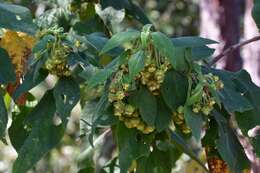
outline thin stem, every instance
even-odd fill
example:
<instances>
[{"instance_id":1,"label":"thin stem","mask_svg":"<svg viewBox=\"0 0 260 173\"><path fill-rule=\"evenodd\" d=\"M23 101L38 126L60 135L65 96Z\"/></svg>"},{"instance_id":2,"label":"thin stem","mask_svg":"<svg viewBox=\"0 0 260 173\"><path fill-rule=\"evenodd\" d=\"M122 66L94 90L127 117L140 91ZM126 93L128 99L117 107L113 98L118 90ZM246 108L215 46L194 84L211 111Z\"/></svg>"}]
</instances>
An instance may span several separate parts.
<instances>
[{"instance_id":1,"label":"thin stem","mask_svg":"<svg viewBox=\"0 0 260 173\"><path fill-rule=\"evenodd\" d=\"M213 65L221 59L229 54L234 51L250 43L255 42L260 40L260 36L255 36L257 37L254 37L250 39L234 45L228 48L222 52L214 58L213 59L212 61L208 63L208 66L212 66Z\"/></svg>"}]
</instances>

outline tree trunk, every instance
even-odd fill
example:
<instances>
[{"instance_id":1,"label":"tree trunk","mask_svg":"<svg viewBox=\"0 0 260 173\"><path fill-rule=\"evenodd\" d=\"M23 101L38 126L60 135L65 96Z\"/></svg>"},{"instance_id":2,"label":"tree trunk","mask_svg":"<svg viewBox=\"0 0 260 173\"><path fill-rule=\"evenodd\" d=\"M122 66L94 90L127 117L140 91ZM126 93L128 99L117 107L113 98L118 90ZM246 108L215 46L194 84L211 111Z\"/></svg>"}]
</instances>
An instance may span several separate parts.
<instances>
[{"instance_id":1,"label":"tree trunk","mask_svg":"<svg viewBox=\"0 0 260 173\"><path fill-rule=\"evenodd\" d=\"M216 40L222 43L215 47L218 53L231 46L238 43L240 39L240 29L239 25L240 21L240 17L241 11L240 13L241 1L239 0L201 0L200 6L201 12L201 35L204 37ZM223 68L230 71L237 71L241 69L243 64L242 59L240 55L240 50L236 50L231 53L218 64L218 68Z\"/></svg>"},{"instance_id":2,"label":"tree trunk","mask_svg":"<svg viewBox=\"0 0 260 173\"><path fill-rule=\"evenodd\" d=\"M241 5L241 1L239 0L220 0L219 18L219 22L222 40L225 42L224 49L228 48L233 45L239 43L240 39L240 21L241 9L240 11ZM226 59L225 65L225 69L231 71L237 71L241 69L243 63L242 59L240 55L240 50L238 49L230 53Z\"/></svg>"}]
</instances>

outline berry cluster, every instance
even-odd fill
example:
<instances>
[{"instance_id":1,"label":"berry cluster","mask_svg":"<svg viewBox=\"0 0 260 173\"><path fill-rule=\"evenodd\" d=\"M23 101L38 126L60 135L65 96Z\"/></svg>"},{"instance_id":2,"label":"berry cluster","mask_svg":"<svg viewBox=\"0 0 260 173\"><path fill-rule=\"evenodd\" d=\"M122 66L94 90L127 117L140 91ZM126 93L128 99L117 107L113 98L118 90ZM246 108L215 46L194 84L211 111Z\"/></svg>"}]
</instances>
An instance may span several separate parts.
<instances>
[{"instance_id":1,"label":"berry cluster","mask_svg":"<svg viewBox=\"0 0 260 173\"><path fill-rule=\"evenodd\" d=\"M46 68L51 74L59 76L70 76L71 74L71 72L68 65L67 60L68 55L69 51L69 49L67 46L63 45L54 45L54 47L51 52L51 55L46 62L45 65Z\"/></svg>"},{"instance_id":2,"label":"berry cluster","mask_svg":"<svg viewBox=\"0 0 260 173\"><path fill-rule=\"evenodd\" d=\"M214 98L206 98L205 100L204 98L202 102L198 102L193 105L193 109L191 110L195 113L199 113L200 112L204 114L205 115L209 115L213 109L215 104L216 104L216 100L215 102ZM204 92L203 95L205 95Z\"/></svg>"},{"instance_id":3,"label":"berry cluster","mask_svg":"<svg viewBox=\"0 0 260 173\"><path fill-rule=\"evenodd\" d=\"M119 117L119 120L124 122L125 126L128 128L135 128L139 130L145 134L148 134L154 131L154 128L145 124L142 120L139 113L137 108L136 108L130 104L125 103L122 101L118 101L113 103L114 109L114 115Z\"/></svg>"},{"instance_id":4,"label":"berry cluster","mask_svg":"<svg viewBox=\"0 0 260 173\"><path fill-rule=\"evenodd\" d=\"M173 112L172 118L174 123L178 129L179 128L184 134L189 134L191 133L191 129L186 125L184 118L184 110L183 106L182 106L178 107L178 108L176 112Z\"/></svg>"},{"instance_id":5,"label":"berry cluster","mask_svg":"<svg viewBox=\"0 0 260 173\"><path fill-rule=\"evenodd\" d=\"M219 90L223 88L224 86L223 82L219 79L219 77L214 75L210 73L206 75L204 75L205 78L203 82L207 84L203 87L202 96L200 100L199 100L195 103L193 105L192 111L195 113L202 113L205 115L209 115L214 108L214 106L216 103L216 101L214 97L212 97L208 89L209 85L215 90Z\"/></svg>"},{"instance_id":6,"label":"berry cluster","mask_svg":"<svg viewBox=\"0 0 260 173\"><path fill-rule=\"evenodd\" d=\"M223 160L216 157L215 157L208 159L208 163L210 171L210 172L215 173L228 173L229 171L228 172L228 167L225 161L223 161Z\"/></svg>"},{"instance_id":7,"label":"berry cluster","mask_svg":"<svg viewBox=\"0 0 260 173\"><path fill-rule=\"evenodd\" d=\"M137 108L132 105L128 103L126 98L131 84L122 82L123 76L124 74L128 73L128 69L126 65L121 65L120 69L115 75L111 84L110 85L108 98L109 102L113 103L114 111L114 115L118 117L120 121L123 121L126 127L129 128L135 128L145 134L148 134L154 131L153 127L149 126L143 121Z\"/></svg>"},{"instance_id":8,"label":"berry cluster","mask_svg":"<svg viewBox=\"0 0 260 173\"><path fill-rule=\"evenodd\" d=\"M166 72L170 67L170 63L167 61L163 62L161 65L157 65L156 62L152 62L149 58L145 64L145 67L143 71L141 71L139 75L137 77L141 82L141 84L147 86L148 89L155 95L159 95L159 91L160 87L164 80L164 77Z\"/></svg>"}]
</instances>

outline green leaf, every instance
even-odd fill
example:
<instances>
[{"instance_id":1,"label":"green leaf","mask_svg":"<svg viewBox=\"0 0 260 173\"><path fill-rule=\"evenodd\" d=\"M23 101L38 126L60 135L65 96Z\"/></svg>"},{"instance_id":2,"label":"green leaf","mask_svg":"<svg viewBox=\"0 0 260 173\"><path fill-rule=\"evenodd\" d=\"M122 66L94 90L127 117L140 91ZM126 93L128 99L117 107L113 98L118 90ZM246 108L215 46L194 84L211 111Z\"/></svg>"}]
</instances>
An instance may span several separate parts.
<instances>
[{"instance_id":1,"label":"green leaf","mask_svg":"<svg viewBox=\"0 0 260 173\"><path fill-rule=\"evenodd\" d=\"M94 147L93 144L93 139L95 131L103 115L103 114L108 107L109 105L108 99L108 95L107 94L103 94L99 100L95 107L95 109L91 118L92 118L92 123L91 132L90 132L88 140L89 140L90 144L91 144L93 148Z\"/></svg>"},{"instance_id":2,"label":"green leaf","mask_svg":"<svg viewBox=\"0 0 260 173\"><path fill-rule=\"evenodd\" d=\"M78 83L72 78L60 78L54 88L54 95L56 106L57 112L58 114L64 122L68 121L67 118L70 114L72 110L79 100L80 98L80 91Z\"/></svg>"},{"instance_id":3,"label":"green leaf","mask_svg":"<svg viewBox=\"0 0 260 173\"><path fill-rule=\"evenodd\" d=\"M252 13L252 15L259 30L260 28L260 2L258 0L254 0L254 5Z\"/></svg>"},{"instance_id":4,"label":"green leaf","mask_svg":"<svg viewBox=\"0 0 260 173\"><path fill-rule=\"evenodd\" d=\"M181 71L188 71L188 61L189 63L192 57L192 53L190 49L188 48L186 48L176 47L174 52L172 53L173 57L169 60L170 62L176 70Z\"/></svg>"},{"instance_id":5,"label":"green leaf","mask_svg":"<svg viewBox=\"0 0 260 173\"><path fill-rule=\"evenodd\" d=\"M160 132L168 128L172 117L172 113L170 109L167 106L162 98L158 98L160 99L157 99L157 103L158 113L156 117L155 124L155 126L158 132Z\"/></svg>"},{"instance_id":6,"label":"green leaf","mask_svg":"<svg viewBox=\"0 0 260 173\"><path fill-rule=\"evenodd\" d=\"M150 33L152 26L151 24L146 24L148 25L143 26L141 34L141 39L142 47L145 48L147 47L147 45Z\"/></svg>"},{"instance_id":7,"label":"green leaf","mask_svg":"<svg viewBox=\"0 0 260 173\"><path fill-rule=\"evenodd\" d=\"M143 25L150 24L152 23L143 10L140 6L136 5L132 2L130 0L130 6L128 7L126 7L126 15L133 18L143 24Z\"/></svg>"},{"instance_id":8,"label":"green leaf","mask_svg":"<svg viewBox=\"0 0 260 173\"><path fill-rule=\"evenodd\" d=\"M213 114L218 124L218 128L219 138L217 139L216 144L218 150L222 158L223 159L227 162L228 166L235 172L241 172L245 169L249 168L249 161L246 156L244 150L238 140L236 136L232 130L228 125L228 123L224 117L219 113L215 111Z\"/></svg>"},{"instance_id":9,"label":"green leaf","mask_svg":"<svg viewBox=\"0 0 260 173\"><path fill-rule=\"evenodd\" d=\"M253 108L252 104L249 101L244 95L244 91L243 91L238 87L239 85L235 83L234 79L236 75L236 73L230 72L223 70L210 69L210 71L209 72L214 74L215 75L219 76L220 80L224 83L224 88L218 91L217 91L219 99L220 99L224 106L227 111L231 113L236 112L244 112L250 110L254 109Z\"/></svg>"},{"instance_id":10,"label":"green leaf","mask_svg":"<svg viewBox=\"0 0 260 173\"><path fill-rule=\"evenodd\" d=\"M216 141L218 138L218 126L217 122L213 119L209 119L211 120L209 121L208 126L205 132L205 134L201 141L202 145L205 149L205 147L210 147L214 148L216 143Z\"/></svg>"},{"instance_id":11,"label":"green leaf","mask_svg":"<svg viewBox=\"0 0 260 173\"><path fill-rule=\"evenodd\" d=\"M138 159L137 164L136 173L151 173L155 172L153 170L158 166L154 164L158 163L159 162L154 162L154 159L151 154L147 157L140 157L142 158Z\"/></svg>"},{"instance_id":12,"label":"green leaf","mask_svg":"<svg viewBox=\"0 0 260 173\"><path fill-rule=\"evenodd\" d=\"M136 139L130 139L127 144L123 147L119 154L119 161L120 173L127 173L128 171L128 169L131 165L132 161L133 161L141 157L149 154L150 150L148 145L141 142L136 141Z\"/></svg>"},{"instance_id":13,"label":"green leaf","mask_svg":"<svg viewBox=\"0 0 260 173\"><path fill-rule=\"evenodd\" d=\"M142 8L137 5L135 5L132 1L126 0L117 1L111 0L101 0L100 2L102 9L104 9L111 6L112 7L117 10L120 10L125 9L127 17L132 18L138 21L144 25L146 24L150 24L151 22L144 12Z\"/></svg>"},{"instance_id":14,"label":"green leaf","mask_svg":"<svg viewBox=\"0 0 260 173\"><path fill-rule=\"evenodd\" d=\"M86 20L82 20L75 23L72 27L75 32L80 35L89 34L95 32L106 32L106 27L104 23L100 17L96 14L90 18Z\"/></svg>"},{"instance_id":15,"label":"green leaf","mask_svg":"<svg viewBox=\"0 0 260 173\"><path fill-rule=\"evenodd\" d=\"M6 108L3 97L0 93L0 139L2 139L4 137L6 128L7 126L8 120L8 116Z\"/></svg>"},{"instance_id":16,"label":"green leaf","mask_svg":"<svg viewBox=\"0 0 260 173\"><path fill-rule=\"evenodd\" d=\"M96 172L94 167L90 166L87 167L79 170L78 173L95 173ZM101 173L101 172L100 171L100 173ZM102 171L102 173L103 173L103 172ZM105 173L106 173L106 172L105 171Z\"/></svg>"},{"instance_id":17,"label":"green leaf","mask_svg":"<svg viewBox=\"0 0 260 173\"><path fill-rule=\"evenodd\" d=\"M208 172L208 170L199 158L198 159L195 153L194 153L190 147L189 147L181 136L174 132L172 132L171 135L172 141L176 146L177 147L182 151L188 155L194 160L203 168Z\"/></svg>"},{"instance_id":18,"label":"green leaf","mask_svg":"<svg viewBox=\"0 0 260 173\"><path fill-rule=\"evenodd\" d=\"M210 57L214 54L215 50L215 49L210 48L206 46L202 46L200 47L193 47L192 50L192 58L194 61L198 61L206 59Z\"/></svg>"},{"instance_id":19,"label":"green leaf","mask_svg":"<svg viewBox=\"0 0 260 173\"><path fill-rule=\"evenodd\" d=\"M186 106L184 110L184 115L185 121L190 128L191 128L193 136L194 136L197 141L199 141L201 137L201 135L203 124L203 119L201 114L197 114L192 111L191 108Z\"/></svg>"},{"instance_id":20,"label":"green leaf","mask_svg":"<svg viewBox=\"0 0 260 173\"><path fill-rule=\"evenodd\" d=\"M42 67L44 67L45 62L46 62L49 57L49 53L45 52L42 57L32 64L31 68L33 69L33 74L34 72L33 77L33 82L37 82L37 81L40 77L41 73L40 75Z\"/></svg>"},{"instance_id":21,"label":"green leaf","mask_svg":"<svg viewBox=\"0 0 260 173\"><path fill-rule=\"evenodd\" d=\"M259 117L260 109L259 105L260 101L260 88L253 83L250 76L246 71L242 70L239 72L237 72L233 79L236 83L239 88L243 88L244 97L246 97L250 102L253 106L253 109L249 111L244 112L235 114L239 127L242 131L245 136L248 136L248 131L254 128L260 124L260 115ZM253 138L250 138L255 150L257 155L260 156L260 150L259 145L255 145L260 138L259 135Z\"/></svg>"},{"instance_id":22,"label":"green leaf","mask_svg":"<svg viewBox=\"0 0 260 173\"><path fill-rule=\"evenodd\" d=\"M120 151L126 144L127 146L127 143L130 138L134 138L136 135L136 131L134 129L130 129L125 126L122 122L118 122L117 126L116 127L116 139L117 145Z\"/></svg>"},{"instance_id":23,"label":"green leaf","mask_svg":"<svg viewBox=\"0 0 260 173\"><path fill-rule=\"evenodd\" d=\"M79 37L80 42L81 41L96 51L96 53L99 53L107 42L108 40L108 39L105 34L98 33L94 32L96 33L92 33L84 36L82 40L82 37ZM116 49L110 50L107 54L114 57L115 56L117 56L121 54L123 50L124 49L118 48L114 48Z\"/></svg>"},{"instance_id":24,"label":"green leaf","mask_svg":"<svg viewBox=\"0 0 260 173\"><path fill-rule=\"evenodd\" d=\"M174 47L170 39L164 34L160 32L153 32L152 34L151 32L152 41L154 46L164 55L168 57L172 57L172 53L174 52Z\"/></svg>"},{"instance_id":25,"label":"green leaf","mask_svg":"<svg viewBox=\"0 0 260 173\"><path fill-rule=\"evenodd\" d=\"M132 55L128 62L129 72L130 78L133 79L134 79L135 76L141 71L142 71L145 65L144 56L144 51L140 51L142 50L139 51Z\"/></svg>"},{"instance_id":26,"label":"green leaf","mask_svg":"<svg viewBox=\"0 0 260 173\"><path fill-rule=\"evenodd\" d=\"M48 72L46 70L40 69L39 74L35 80L34 77L34 71L33 69L28 72L27 72L25 76L22 84L18 86L13 94L13 96L12 96L14 99L15 100L24 93L28 91L33 88L39 84L48 76Z\"/></svg>"},{"instance_id":27,"label":"green leaf","mask_svg":"<svg viewBox=\"0 0 260 173\"><path fill-rule=\"evenodd\" d=\"M0 49L0 84L7 84L13 82L17 81L16 80L15 70L14 67L11 62L11 59L10 59L7 51L1 48Z\"/></svg>"},{"instance_id":28,"label":"green leaf","mask_svg":"<svg viewBox=\"0 0 260 173\"><path fill-rule=\"evenodd\" d=\"M225 87L225 88L220 91L218 95L226 110L231 113L234 112L244 112L253 109L252 105L251 104L247 99L237 92L236 92L233 90Z\"/></svg>"},{"instance_id":29,"label":"green leaf","mask_svg":"<svg viewBox=\"0 0 260 173\"><path fill-rule=\"evenodd\" d=\"M199 47L204 46L210 44L215 44L219 42L216 42L216 41L205 38L194 36L188 36L184 37L172 38L171 40L174 46L179 47Z\"/></svg>"},{"instance_id":30,"label":"green leaf","mask_svg":"<svg viewBox=\"0 0 260 173\"><path fill-rule=\"evenodd\" d=\"M52 35L48 35L50 34L43 36L35 45L32 50L32 52L36 54L39 53L40 53L46 50L48 45L48 43L55 41L55 37Z\"/></svg>"},{"instance_id":31,"label":"green leaf","mask_svg":"<svg viewBox=\"0 0 260 173\"><path fill-rule=\"evenodd\" d=\"M119 154L119 161L120 173L127 173L128 171L128 169L131 165L132 161L137 159L143 156L148 156L150 152L150 150L149 145L144 143L144 141L140 140L138 140L136 136L137 134L135 130L133 129L129 129L126 127L120 122L117 126L117 140L120 151Z\"/></svg>"},{"instance_id":32,"label":"green leaf","mask_svg":"<svg viewBox=\"0 0 260 173\"><path fill-rule=\"evenodd\" d=\"M83 76L87 81L89 87L92 88L98 86L99 84L103 84L113 73L114 72L118 69L120 65L124 63L127 58L128 54L128 52L124 52L116 58L103 69L96 72L95 74L91 75L85 75Z\"/></svg>"},{"instance_id":33,"label":"green leaf","mask_svg":"<svg viewBox=\"0 0 260 173\"><path fill-rule=\"evenodd\" d=\"M154 149L151 154L147 157L143 157L138 160L137 163L137 168L136 173L171 173L172 168L173 168L175 161L175 159L174 158L179 156L179 152L176 150L174 151L170 149L166 151L160 151L159 149L155 148Z\"/></svg>"},{"instance_id":34,"label":"green leaf","mask_svg":"<svg viewBox=\"0 0 260 173\"><path fill-rule=\"evenodd\" d=\"M24 142L29 135L30 134L30 130L29 127L31 127L31 124L27 123L25 123L25 121L27 117L32 110L33 108L28 107L24 106L22 106L18 108L20 112L16 113L15 111L12 115L12 122L11 126L8 130L8 135L9 135L12 146L14 147L16 151L19 151L22 146L23 146Z\"/></svg>"},{"instance_id":35,"label":"green leaf","mask_svg":"<svg viewBox=\"0 0 260 173\"><path fill-rule=\"evenodd\" d=\"M99 85L99 84L103 84L112 74L113 73L113 69L104 68L106 69L99 70L92 76L90 78L87 82L89 87L92 88L93 88Z\"/></svg>"},{"instance_id":36,"label":"green leaf","mask_svg":"<svg viewBox=\"0 0 260 173\"><path fill-rule=\"evenodd\" d=\"M153 44L158 50L160 53L168 58L170 62L176 70L180 70L182 71L186 69L187 69L187 65L185 61L185 48L180 48L174 47L171 41L167 36L160 32L155 32L151 33Z\"/></svg>"},{"instance_id":37,"label":"green leaf","mask_svg":"<svg viewBox=\"0 0 260 173\"><path fill-rule=\"evenodd\" d=\"M32 20L32 16L29 10L29 9L26 8L21 6L8 4L2 3L0 3L0 27L2 27L8 29L25 32L30 34L34 34L35 33L37 29L36 25L34 25Z\"/></svg>"},{"instance_id":38,"label":"green leaf","mask_svg":"<svg viewBox=\"0 0 260 173\"><path fill-rule=\"evenodd\" d=\"M46 153L57 145L63 137L65 124L62 124L58 126L53 124L53 118L56 110L55 101L52 91L48 91L44 96L39 103L34 109L29 116L36 118L33 122L31 132L18 152L18 157L14 164L13 168L12 173L25 173L35 165Z\"/></svg>"},{"instance_id":39,"label":"green leaf","mask_svg":"<svg viewBox=\"0 0 260 173\"><path fill-rule=\"evenodd\" d=\"M171 40L174 46L178 48L192 48L192 59L196 61L202 60L209 57L214 53L215 49L212 49L205 45L214 44L219 43L213 40L208 39L199 37L179 37L177 38L172 38Z\"/></svg>"},{"instance_id":40,"label":"green leaf","mask_svg":"<svg viewBox=\"0 0 260 173\"><path fill-rule=\"evenodd\" d=\"M198 83L194 90L192 92L190 98L189 96L186 102L186 106L187 105L189 106L194 104L195 103L200 101L202 97L203 91L203 87L204 87L202 83Z\"/></svg>"},{"instance_id":41,"label":"green leaf","mask_svg":"<svg viewBox=\"0 0 260 173\"><path fill-rule=\"evenodd\" d=\"M166 72L165 78L160 90L162 94L164 100L167 105L173 112L176 111L179 106L184 105L186 100L188 88L188 78L173 70Z\"/></svg>"},{"instance_id":42,"label":"green leaf","mask_svg":"<svg viewBox=\"0 0 260 173\"><path fill-rule=\"evenodd\" d=\"M135 30L128 30L130 31L121 32L114 35L112 37L105 45L101 51L100 54L103 54L125 43L136 39L140 36L140 32Z\"/></svg>"},{"instance_id":43,"label":"green leaf","mask_svg":"<svg viewBox=\"0 0 260 173\"><path fill-rule=\"evenodd\" d=\"M146 123L151 126L154 126L157 114L157 102L155 97L148 89L143 87L138 91L135 99L135 103L134 104L139 108L141 116L145 123Z\"/></svg>"}]
</instances>

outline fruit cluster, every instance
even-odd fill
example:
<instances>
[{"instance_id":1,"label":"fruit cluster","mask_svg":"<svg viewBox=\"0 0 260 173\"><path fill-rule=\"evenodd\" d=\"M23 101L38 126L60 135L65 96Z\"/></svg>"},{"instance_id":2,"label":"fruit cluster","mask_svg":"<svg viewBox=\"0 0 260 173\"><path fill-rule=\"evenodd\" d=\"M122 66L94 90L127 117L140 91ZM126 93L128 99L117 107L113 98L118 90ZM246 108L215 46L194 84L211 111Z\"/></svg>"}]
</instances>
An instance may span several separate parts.
<instances>
[{"instance_id":1,"label":"fruit cluster","mask_svg":"<svg viewBox=\"0 0 260 173\"><path fill-rule=\"evenodd\" d=\"M118 101L113 103L114 109L114 115L117 116L118 116L119 120L124 122L124 123L127 128L135 128L145 134L148 134L154 131L154 128L145 124L142 120L139 113L137 108L136 108L130 104L125 103L122 101Z\"/></svg>"},{"instance_id":2,"label":"fruit cluster","mask_svg":"<svg viewBox=\"0 0 260 173\"><path fill-rule=\"evenodd\" d=\"M208 86L209 84L211 88L215 90L219 90L223 88L224 86L223 82L219 79L219 77L214 75L210 73L211 74L204 75L205 79L204 83L208 82L206 83L208 84L203 87L202 96L200 100L199 100L195 103L193 105L192 111L195 113L202 113L205 115L209 115L214 108L214 106L216 103L216 101L214 97L212 97L208 89Z\"/></svg>"},{"instance_id":3,"label":"fruit cluster","mask_svg":"<svg viewBox=\"0 0 260 173\"><path fill-rule=\"evenodd\" d=\"M199 113L200 112L204 114L205 115L209 115L213 109L215 104L216 104L216 101L212 98L208 98L210 99L204 99L203 102L198 102L193 105L193 109L191 110L195 113Z\"/></svg>"},{"instance_id":4,"label":"fruit cluster","mask_svg":"<svg viewBox=\"0 0 260 173\"><path fill-rule=\"evenodd\" d=\"M141 84L147 86L148 89L155 95L159 95L159 91L160 87L164 80L164 78L166 71L170 68L170 64L168 61L164 61L162 64L158 65L157 66L156 62L152 62L152 60L148 59L145 64L145 66L144 70L140 72L140 73L137 77L141 82Z\"/></svg>"},{"instance_id":5,"label":"fruit cluster","mask_svg":"<svg viewBox=\"0 0 260 173\"><path fill-rule=\"evenodd\" d=\"M47 60L45 64L45 67L51 74L56 75L60 77L61 76L70 76L71 74L71 70L70 72L69 66L67 62L67 58L69 53L69 48L66 46L61 44L56 44L52 46L54 47L51 51L51 55Z\"/></svg>"},{"instance_id":6,"label":"fruit cluster","mask_svg":"<svg viewBox=\"0 0 260 173\"><path fill-rule=\"evenodd\" d=\"M123 65L122 65L120 69L115 75L109 89L109 94L108 96L109 102L113 103L114 111L114 115L118 117L120 121L123 121L126 127L129 128L135 128L139 130L144 134L148 134L154 131L154 128L150 126L146 125L146 123L142 120L139 112L137 108L127 102L126 100L128 89L129 91L130 84L121 82L123 74L128 72L127 66Z\"/></svg>"},{"instance_id":7,"label":"fruit cluster","mask_svg":"<svg viewBox=\"0 0 260 173\"><path fill-rule=\"evenodd\" d=\"M178 129L179 128L184 134L189 134L191 133L191 129L186 125L184 117L184 110L183 106L182 106L178 107L178 108L176 112L173 112L172 118L174 123Z\"/></svg>"},{"instance_id":8,"label":"fruit cluster","mask_svg":"<svg viewBox=\"0 0 260 173\"><path fill-rule=\"evenodd\" d=\"M229 171L228 172L228 167L225 161L223 161L223 160L216 157L211 157L213 158L208 159L208 163L210 171L210 172L215 173L228 173Z\"/></svg>"}]
</instances>

